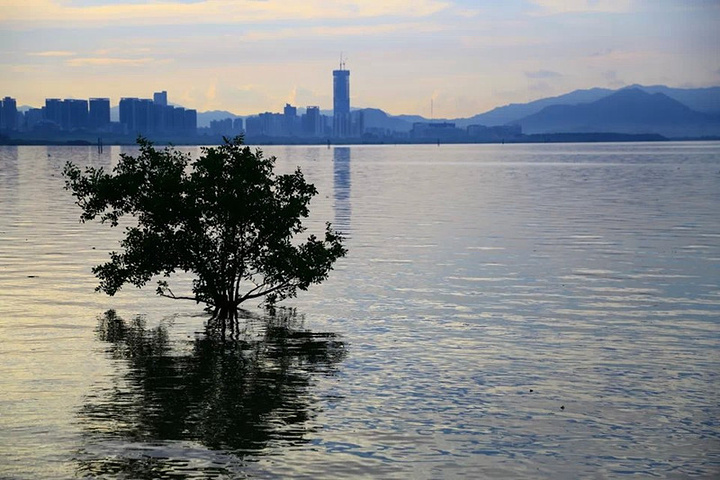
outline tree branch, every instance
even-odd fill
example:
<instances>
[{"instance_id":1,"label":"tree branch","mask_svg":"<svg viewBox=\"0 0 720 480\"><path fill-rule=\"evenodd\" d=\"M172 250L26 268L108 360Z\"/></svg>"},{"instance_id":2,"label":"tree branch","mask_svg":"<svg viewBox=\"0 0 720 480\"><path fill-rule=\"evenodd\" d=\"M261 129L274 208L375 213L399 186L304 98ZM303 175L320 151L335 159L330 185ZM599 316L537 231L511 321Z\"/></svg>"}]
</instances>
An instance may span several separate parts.
<instances>
[{"instance_id":1,"label":"tree branch","mask_svg":"<svg viewBox=\"0 0 720 480\"><path fill-rule=\"evenodd\" d=\"M194 301L198 303L204 303L208 305L214 306L214 303L198 298L197 296L193 297L181 296L176 296L169 287L166 286L163 290L158 289L157 294L163 297L173 299L186 300L190 300ZM170 293L168 294L165 293L165 290Z\"/></svg>"},{"instance_id":2,"label":"tree branch","mask_svg":"<svg viewBox=\"0 0 720 480\"><path fill-rule=\"evenodd\" d=\"M281 289L293 286L292 282L288 281L281 284L266 290L253 294L251 293L261 287L258 287L254 289L244 295L240 303L244 302L246 300L252 299L267 295ZM261 285L265 286L266 284Z\"/></svg>"},{"instance_id":3,"label":"tree branch","mask_svg":"<svg viewBox=\"0 0 720 480\"><path fill-rule=\"evenodd\" d=\"M196 302L200 303L204 303L209 305L214 306L211 302L197 298L198 297L191 297L181 296L169 295L162 293L158 294L162 297L173 299L188 300L196 301Z\"/></svg>"}]
</instances>

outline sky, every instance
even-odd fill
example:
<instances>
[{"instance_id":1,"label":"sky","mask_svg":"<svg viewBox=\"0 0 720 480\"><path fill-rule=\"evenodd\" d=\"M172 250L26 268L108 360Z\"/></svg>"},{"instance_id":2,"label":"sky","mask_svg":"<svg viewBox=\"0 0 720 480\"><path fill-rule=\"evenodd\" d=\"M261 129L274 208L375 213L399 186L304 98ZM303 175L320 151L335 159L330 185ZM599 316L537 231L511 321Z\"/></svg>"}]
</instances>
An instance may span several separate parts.
<instances>
[{"instance_id":1,"label":"sky","mask_svg":"<svg viewBox=\"0 0 720 480\"><path fill-rule=\"evenodd\" d=\"M720 85L720 0L178 0L0 0L0 96L16 97L19 105L43 106L45 98L110 97L114 106L122 96L151 98L154 91L167 90L169 102L202 111L226 110L242 116L266 111L280 112L286 103L332 109L332 70L337 68L342 54L350 73L352 107L378 107L392 114L419 114L436 118L468 117L508 103L518 103L593 87L619 88L631 84L701 87Z\"/></svg>"}]
</instances>

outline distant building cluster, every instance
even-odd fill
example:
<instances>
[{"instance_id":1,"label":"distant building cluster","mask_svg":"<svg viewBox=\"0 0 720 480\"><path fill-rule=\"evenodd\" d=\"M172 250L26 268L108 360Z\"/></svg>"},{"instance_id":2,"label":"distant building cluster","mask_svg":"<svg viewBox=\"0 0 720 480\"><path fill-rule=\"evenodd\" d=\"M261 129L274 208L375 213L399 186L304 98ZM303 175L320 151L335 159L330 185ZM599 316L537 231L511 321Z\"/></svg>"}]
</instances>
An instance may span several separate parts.
<instances>
[{"instance_id":1,"label":"distant building cluster","mask_svg":"<svg viewBox=\"0 0 720 480\"><path fill-rule=\"evenodd\" d=\"M238 117L239 118L228 118L221 120L214 120L210 122L209 130L211 135L216 136L222 136L230 138L244 133L244 123L242 118Z\"/></svg>"},{"instance_id":2,"label":"distant building cluster","mask_svg":"<svg viewBox=\"0 0 720 480\"><path fill-rule=\"evenodd\" d=\"M501 141L507 139L514 139L522 135L522 128L518 125L513 125L495 126L489 127L481 125L469 125L466 129L457 128L455 123L449 122L415 122L410 132L409 139L417 141L439 141L446 142L469 141Z\"/></svg>"},{"instance_id":3,"label":"distant building cluster","mask_svg":"<svg viewBox=\"0 0 720 480\"><path fill-rule=\"evenodd\" d=\"M197 110L189 109L168 105L167 91L155 92L152 99L144 99L132 97L122 97L119 103L119 122L125 134L132 134L136 133L143 134L195 135L197 128Z\"/></svg>"},{"instance_id":4,"label":"distant building cluster","mask_svg":"<svg viewBox=\"0 0 720 480\"><path fill-rule=\"evenodd\" d=\"M286 103L283 113L275 113L267 112L254 116L248 117L245 121L245 132L250 137L285 137L308 138L350 138L348 132L335 130L333 121L323 114L318 106L307 106L304 113L298 115L298 107ZM359 129L354 136L359 137L363 134ZM358 116L362 117L362 112L357 112Z\"/></svg>"},{"instance_id":5,"label":"distant building cluster","mask_svg":"<svg viewBox=\"0 0 720 480\"><path fill-rule=\"evenodd\" d=\"M244 121L240 118L230 118L212 121L209 128L209 134L227 136L243 133L252 138L329 138L344 139L361 138L365 132L363 111L350 111L350 88L349 79L350 73L341 62L340 69L333 71L333 115L331 119L321 114L319 106L307 106L304 113L298 115L298 107L286 103L282 113L265 112L257 115L247 117Z\"/></svg>"},{"instance_id":6,"label":"distant building cluster","mask_svg":"<svg viewBox=\"0 0 720 480\"><path fill-rule=\"evenodd\" d=\"M103 133L130 135L158 133L167 134L195 134L197 127L197 110L167 105L167 92L156 92L153 99L121 98L119 105L119 122L111 122L111 107L109 98L72 99L47 98L42 108L31 108L24 112L18 112L15 98L5 97L2 101L0 112L0 130L5 131L36 132L43 133L70 132Z\"/></svg>"}]
</instances>

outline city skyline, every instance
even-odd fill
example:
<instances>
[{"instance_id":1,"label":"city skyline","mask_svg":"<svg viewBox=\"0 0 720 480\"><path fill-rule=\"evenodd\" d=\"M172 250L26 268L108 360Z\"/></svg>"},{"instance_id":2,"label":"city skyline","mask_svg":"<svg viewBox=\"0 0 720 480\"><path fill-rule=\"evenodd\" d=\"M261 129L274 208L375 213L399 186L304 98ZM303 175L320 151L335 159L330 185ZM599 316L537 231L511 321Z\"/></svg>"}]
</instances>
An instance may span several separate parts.
<instances>
[{"instance_id":1,"label":"city skyline","mask_svg":"<svg viewBox=\"0 0 720 480\"><path fill-rule=\"evenodd\" d=\"M332 80L326 74L343 51L353 75L353 107L381 107L390 113L430 116L431 101L437 119L468 116L510 103L519 103L589 87L615 88L629 84L663 84L678 87L701 87L719 84L720 5L716 2L605 0L566 2L550 0L491 2L452 0L343 0L336 2L239 1L41 0L20 1L0 0L0 37L5 48L0 51L0 91L29 105L40 106L45 98L141 97L148 91L171 90L177 104L200 111L224 109L243 116L285 105L317 105L326 110L332 107Z\"/></svg>"}]
</instances>

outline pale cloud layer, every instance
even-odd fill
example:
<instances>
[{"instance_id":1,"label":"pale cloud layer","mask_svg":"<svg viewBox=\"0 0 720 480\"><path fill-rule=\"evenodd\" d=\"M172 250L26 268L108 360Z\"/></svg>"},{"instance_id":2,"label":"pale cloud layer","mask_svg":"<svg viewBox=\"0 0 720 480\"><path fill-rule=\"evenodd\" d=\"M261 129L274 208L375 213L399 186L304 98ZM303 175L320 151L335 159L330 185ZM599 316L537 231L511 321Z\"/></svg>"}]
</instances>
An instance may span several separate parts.
<instances>
[{"instance_id":1,"label":"pale cloud layer","mask_svg":"<svg viewBox=\"0 0 720 480\"><path fill-rule=\"evenodd\" d=\"M160 1L128 2L65 2L54 0L0 0L0 22L21 27L54 26L61 22L66 26L101 26L122 23L126 25L158 25L215 24L233 22L257 22L287 20L295 22L309 20L367 18L385 16L419 17L436 13L448 7L449 3L438 0L282 0L209 0L194 2Z\"/></svg>"},{"instance_id":2,"label":"pale cloud layer","mask_svg":"<svg viewBox=\"0 0 720 480\"><path fill-rule=\"evenodd\" d=\"M285 102L332 108L332 71L343 52L351 73L352 105L382 108L390 112L429 115L431 98L435 117L468 116L504 104L564 93L579 88L616 87L631 83L705 86L719 84L720 2L660 0L401 0L188 0L182 1L122 0L0 0L0 95L17 97L19 104L41 105L46 97L110 96L115 105L121 96L151 97L153 91L167 90L171 101L202 110L223 109L242 114L281 110Z\"/></svg>"},{"instance_id":3,"label":"pale cloud layer","mask_svg":"<svg viewBox=\"0 0 720 480\"><path fill-rule=\"evenodd\" d=\"M570 13L597 13L601 12L610 13L615 13L628 12L639 5L634 0L532 0L531 3L541 8L535 13L548 15Z\"/></svg>"}]
</instances>

